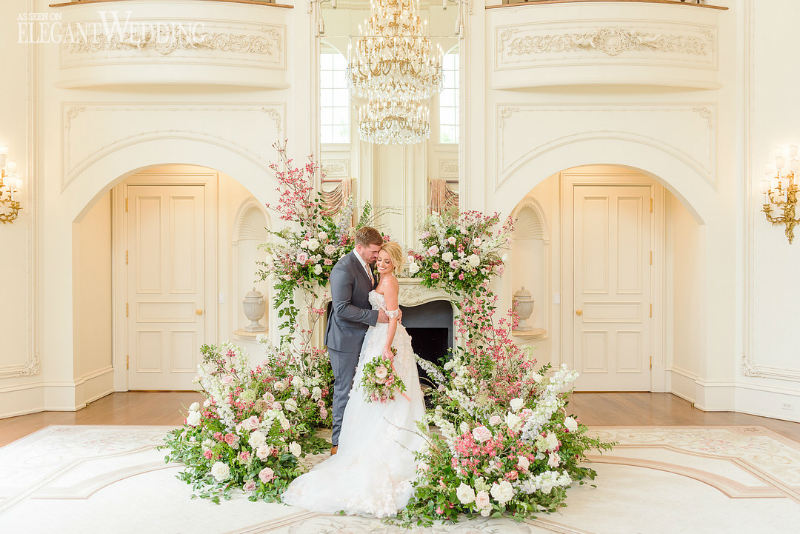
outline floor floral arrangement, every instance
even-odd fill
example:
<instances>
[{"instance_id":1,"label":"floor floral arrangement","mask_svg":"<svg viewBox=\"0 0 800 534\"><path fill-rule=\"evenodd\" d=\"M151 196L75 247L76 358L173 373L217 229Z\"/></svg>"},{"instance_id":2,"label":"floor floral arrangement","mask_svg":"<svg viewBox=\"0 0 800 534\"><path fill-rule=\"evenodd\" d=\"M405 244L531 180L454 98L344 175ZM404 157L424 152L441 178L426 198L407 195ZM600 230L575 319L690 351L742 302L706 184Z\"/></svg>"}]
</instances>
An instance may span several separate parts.
<instances>
[{"instance_id":1,"label":"floor floral arrangement","mask_svg":"<svg viewBox=\"0 0 800 534\"><path fill-rule=\"evenodd\" d=\"M492 290L493 278L503 273L503 252L509 242L514 221L473 211L430 215L419 238L424 250L409 252L409 273L426 286L444 289L458 302L456 346L437 364L418 358L418 363L433 381L429 393L434 407L418 425L428 444L419 454L414 496L393 521L405 525L430 525L437 521L454 521L471 516L496 517L506 515L520 520L564 506L569 487L595 478L596 472L583 464L589 450L607 451L614 445L588 436L586 427L567 411L567 401L577 374L565 367L538 366L531 353L511 340L516 318L512 311L497 320L497 297ZM261 265L260 276L271 279L277 292L275 301L284 333L277 347L262 339L266 357L254 370L249 367L247 358L235 344L204 345L198 380L207 399L191 406L183 426L170 432L163 448L170 450L164 461L181 461L186 467L179 476L196 490L193 495L219 502L238 487L252 500L279 501L287 484L305 470L302 457L322 451L330 444L314 436L316 429L330 427L332 375L327 352L312 346L312 332L323 313L322 298L333 263L353 248L353 227L348 224L350 212L335 220L323 213L320 196L313 193L313 177L318 165L312 160L298 169L287 156L284 144L276 144L281 162L270 167L276 172L280 202L274 209L292 226L274 234L278 239L265 246L271 257ZM367 224L367 208L358 224Z\"/></svg>"}]
</instances>

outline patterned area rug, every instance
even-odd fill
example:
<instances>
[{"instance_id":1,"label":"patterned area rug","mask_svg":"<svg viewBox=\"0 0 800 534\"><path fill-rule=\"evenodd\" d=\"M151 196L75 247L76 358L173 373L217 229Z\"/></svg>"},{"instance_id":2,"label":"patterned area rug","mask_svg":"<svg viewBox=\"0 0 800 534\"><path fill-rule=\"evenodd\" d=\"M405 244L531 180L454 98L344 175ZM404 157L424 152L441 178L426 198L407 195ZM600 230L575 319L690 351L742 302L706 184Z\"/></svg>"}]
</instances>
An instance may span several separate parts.
<instances>
[{"instance_id":1,"label":"patterned area rug","mask_svg":"<svg viewBox=\"0 0 800 534\"><path fill-rule=\"evenodd\" d=\"M522 524L511 520L481 519L415 531L438 533L568 533L573 534L638 533L796 532L800 519L800 444L761 427L593 427L593 433L621 444L611 452L590 457L598 473L594 486L577 486L570 491L565 509ZM395 533L403 530L369 518L317 514L278 504L251 503L241 494L219 505L190 497L190 488L175 477L181 466L163 463L164 452L154 450L171 426L90 426L50 426L0 448L0 533L24 532L103 533L179 532L249 534L266 532L299 534L336 533Z\"/></svg>"}]
</instances>

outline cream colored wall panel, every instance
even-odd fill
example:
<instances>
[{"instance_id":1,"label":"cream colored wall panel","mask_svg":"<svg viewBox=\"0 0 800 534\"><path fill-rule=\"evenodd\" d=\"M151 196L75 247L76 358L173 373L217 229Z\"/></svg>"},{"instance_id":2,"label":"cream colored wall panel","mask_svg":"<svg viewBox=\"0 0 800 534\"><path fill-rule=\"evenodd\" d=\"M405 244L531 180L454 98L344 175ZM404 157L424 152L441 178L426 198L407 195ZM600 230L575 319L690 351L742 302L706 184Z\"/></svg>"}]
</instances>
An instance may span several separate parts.
<instances>
[{"instance_id":1,"label":"cream colored wall panel","mask_svg":"<svg viewBox=\"0 0 800 534\"><path fill-rule=\"evenodd\" d=\"M196 140L235 150L240 155L265 168L274 158L274 150L271 146L274 140L282 138L285 127L285 105L277 103L200 103L184 104L179 102L121 103L63 102L62 106L63 190L83 171L106 156L127 147L145 142L181 138Z\"/></svg>"},{"instance_id":2,"label":"cream colored wall panel","mask_svg":"<svg viewBox=\"0 0 800 534\"><path fill-rule=\"evenodd\" d=\"M497 187L526 162L556 148L585 140L628 141L649 146L680 161L704 178L707 183L714 184L716 160L716 104L699 102L656 105L637 105L609 104L605 105L553 104L546 105L502 103L496 105L497 141Z\"/></svg>"},{"instance_id":3,"label":"cream colored wall panel","mask_svg":"<svg viewBox=\"0 0 800 534\"><path fill-rule=\"evenodd\" d=\"M292 10L260 5L183 2L158 2L141 0L126 2L115 9L105 5L70 6L56 12L65 30L58 57L59 71L58 86L69 88L115 86L179 84L184 85L215 85L278 88L287 87L287 32Z\"/></svg>"},{"instance_id":4,"label":"cream colored wall panel","mask_svg":"<svg viewBox=\"0 0 800 534\"><path fill-rule=\"evenodd\" d=\"M575 85L658 85L676 87L716 88L721 85L718 78L719 46L718 28L720 12L656 4L624 3L603 3L602 5L582 4L578 5L560 4L494 9L487 12L487 37L491 67L490 87L497 89Z\"/></svg>"}]
</instances>

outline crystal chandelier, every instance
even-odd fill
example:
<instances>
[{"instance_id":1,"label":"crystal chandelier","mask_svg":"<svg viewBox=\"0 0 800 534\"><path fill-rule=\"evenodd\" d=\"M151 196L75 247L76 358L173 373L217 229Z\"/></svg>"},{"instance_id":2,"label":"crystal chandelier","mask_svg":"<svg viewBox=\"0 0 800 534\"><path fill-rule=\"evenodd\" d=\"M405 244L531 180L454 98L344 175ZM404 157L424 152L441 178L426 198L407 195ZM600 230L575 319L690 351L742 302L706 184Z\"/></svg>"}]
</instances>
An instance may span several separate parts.
<instances>
[{"instance_id":1,"label":"crystal chandelier","mask_svg":"<svg viewBox=\"0 0 800 534\"><path fill-rule=\"evenodd\" d=\"M360 36L357 40L355 50L348 49L348 78L358 96L369 98L369 103L359 109L361 139L375 143L418 143L428 137L430 130L428 105L425 101L442 88L442 52L440 47L434 47L424 31L427 24L417 14L417 6L413 0L371 0L371 13L365 28L359 27Z\"/></svg>"},{"instance_id":2,"label":"crystal chandelier","mask_svg":"<svg viewBox=\"0 0 800 534\"><path fill-rule=\"evenodd\" d=\"M388 100L370 100L367 105L359 107L359 132L362 140L378 144L412 144L424 141L430 135L429 107L414 101L409 101L386 99Z\"/></svg>"}]
</instances>

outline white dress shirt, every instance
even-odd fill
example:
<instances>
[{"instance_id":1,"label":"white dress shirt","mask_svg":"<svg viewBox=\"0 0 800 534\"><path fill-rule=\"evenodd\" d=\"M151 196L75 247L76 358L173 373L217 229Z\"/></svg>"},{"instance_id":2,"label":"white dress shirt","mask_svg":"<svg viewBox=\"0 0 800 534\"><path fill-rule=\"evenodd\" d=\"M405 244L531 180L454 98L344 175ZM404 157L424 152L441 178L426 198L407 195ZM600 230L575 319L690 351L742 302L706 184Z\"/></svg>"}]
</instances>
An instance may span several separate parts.
<instances>
[{"instance_id":1,"label":"white dress shirt","mask_svg":"<svg viewBox=\"0 0 800 534\"><path fill-rule=\"evenodd\" d=\"M364 260L356 250L354 249L352 252L365 270L367 273L374 286L374 279L370 268Z\"/></svg>"}]
</instances>

